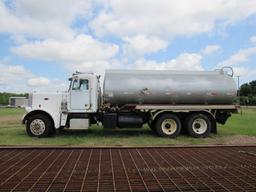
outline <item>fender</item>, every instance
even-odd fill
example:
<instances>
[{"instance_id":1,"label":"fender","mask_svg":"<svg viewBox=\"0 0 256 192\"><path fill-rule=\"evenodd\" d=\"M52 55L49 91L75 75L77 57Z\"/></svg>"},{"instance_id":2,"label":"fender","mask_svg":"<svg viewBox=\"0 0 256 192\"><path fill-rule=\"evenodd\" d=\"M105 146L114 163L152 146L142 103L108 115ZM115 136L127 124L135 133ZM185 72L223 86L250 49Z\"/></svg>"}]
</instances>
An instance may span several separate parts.
<instances>
[{"instance_id":1,"label":"fender","mask_svg":"<svg viewBox=\"0 0 256 192\"><path fill-rule=\"evenodd\" d=\"M27 121L29 117L33 116L31 115L41 114L46 115L53 123L55 128L58 129L60 127L60 123L59 121L60 117L55 116L51 113L41 109L36 109L34 110L33 110L29 112L22 117L22 123L25 124L26 124Z\"/></svg>"}]
</instances>

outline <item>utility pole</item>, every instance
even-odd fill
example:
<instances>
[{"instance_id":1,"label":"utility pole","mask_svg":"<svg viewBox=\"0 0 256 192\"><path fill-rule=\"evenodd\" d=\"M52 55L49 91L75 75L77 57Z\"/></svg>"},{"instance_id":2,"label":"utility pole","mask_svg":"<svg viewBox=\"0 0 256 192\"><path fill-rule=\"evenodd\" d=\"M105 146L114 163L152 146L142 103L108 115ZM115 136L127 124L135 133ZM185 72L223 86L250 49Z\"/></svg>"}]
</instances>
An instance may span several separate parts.
<instances>
[{"instance_id":1,"label":"utility pole","mask_svg":"<svg viewBox=\"0 0 256 192\"><path fill-rule=\"evenodd\" d=\"M240 76L237 76L237 78L238 90L240 90Z\"/></svg>"},{"instance_id":2,"label":"utility pole","mask_svg":"<svg viewBox=\"0 0 256 192\"><path fill-rule=\"evenodd\" d=\"M237 82L238 90L237 94L238 98L238 103L240 106L240 76L237 76ZM241 112L242 112L242 111L241 110Z\"/></svg>"}]
</instances>

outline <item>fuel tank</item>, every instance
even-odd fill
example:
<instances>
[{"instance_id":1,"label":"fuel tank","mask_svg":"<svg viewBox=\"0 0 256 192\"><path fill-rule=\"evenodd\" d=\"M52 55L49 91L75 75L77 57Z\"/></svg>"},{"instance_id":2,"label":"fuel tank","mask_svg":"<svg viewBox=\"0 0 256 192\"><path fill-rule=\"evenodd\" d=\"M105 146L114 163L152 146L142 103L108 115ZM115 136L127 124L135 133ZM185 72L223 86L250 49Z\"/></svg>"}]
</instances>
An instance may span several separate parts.
<instances>
[{"instance_id":1,"label":"fuel tank","mask_svg":"<svg viewBox=\"0 0 256 192\"><path fill-rule=\"evenodd\" d=\"M181 71L139 70L106 70L103 88L103 102L108 105L116 107L116 106L120 107L125 105L140 104L161 104L165 105L194 104L232 104L237 94L236 84L232 76L226 74L223 70L213 71Z\"/></svg>"}]
</instances>

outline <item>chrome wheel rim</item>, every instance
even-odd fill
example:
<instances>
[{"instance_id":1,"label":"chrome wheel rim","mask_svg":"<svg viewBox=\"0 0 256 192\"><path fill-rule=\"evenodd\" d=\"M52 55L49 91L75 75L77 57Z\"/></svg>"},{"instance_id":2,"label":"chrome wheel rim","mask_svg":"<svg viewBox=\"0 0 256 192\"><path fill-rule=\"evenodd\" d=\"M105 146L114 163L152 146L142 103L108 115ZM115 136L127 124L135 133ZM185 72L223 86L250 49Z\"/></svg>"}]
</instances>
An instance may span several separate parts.
<instances>
[{"instance_id":1,"label":"chrome wheel rim","mask_svg":"<svg viewBox=\"0 0 256 192\"><path fill-rule=\"evenodd\" d=\"M194 132L198 134L202 134L206 132L208 127L207 123L204 119L200 118L196 118L198 119L195 119L192 125L192 128Z\"/></svg>"},{"instance_id":2,"label":"chrome wheel rim","mask_svg":"<svg viewBox=\"0 0 256 192\"><path fill-rule=\"evenodd\" d=\"M33 134L37 136L42 135L44 132L46 127L44 121L40 119L36 119L32 121L30 125L30 129Z\"/></svg>"},{"instance_id":3,"label":"chrome wheel rim","mask_svg":"<svg viewBox=\"0 0 256 192\"><path fill-rule=\"evenodd\" d=\"M161 127L163 132L167 135L171 135L175 133L177 129L177 124L175 120L171 119L166 119L162 122Z\"/></svg>"}]
</instances>

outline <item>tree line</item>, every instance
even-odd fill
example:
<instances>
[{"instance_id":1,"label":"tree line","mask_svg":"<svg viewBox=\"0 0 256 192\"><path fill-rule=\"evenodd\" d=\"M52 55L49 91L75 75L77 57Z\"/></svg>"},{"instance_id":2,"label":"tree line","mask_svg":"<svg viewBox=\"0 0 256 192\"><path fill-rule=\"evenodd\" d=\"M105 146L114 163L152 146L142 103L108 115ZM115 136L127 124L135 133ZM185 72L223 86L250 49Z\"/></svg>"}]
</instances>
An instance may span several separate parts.
<instances>
[{"instance_id":1,"label":"tree line","mask_svg":"<svg viewBox=\"0 0 256 192\"><path fill-rule=\"evenodd\" d=\"M19 94L14 93L0 92L0 105L8 105L9 103L9 97L14 97L18 96L16 97L20 96L23 97L27 97L28 95L27 93L23 93Z\"/></svg>"},{"instance_id":2,"label":"tree line","mask_svg":"<svg viewBox=\"0 0 256 192\"><path fill-rule=\"evenodd\" d=\"M248 83L246 83L240 86L239 92L240 98L240 105L256 105L256 80L252 81Z\"/></svg>"}]
</instances>

